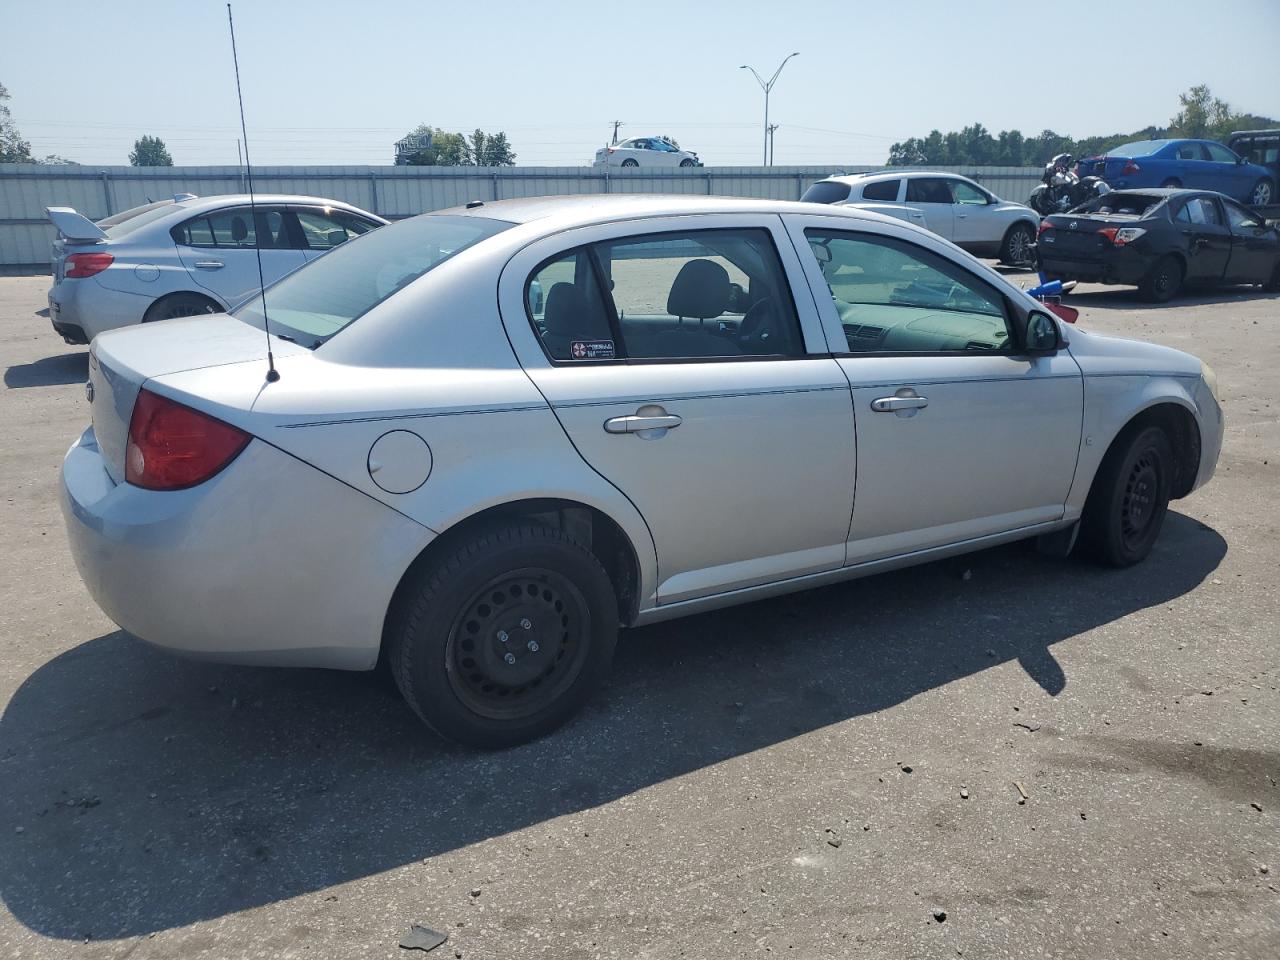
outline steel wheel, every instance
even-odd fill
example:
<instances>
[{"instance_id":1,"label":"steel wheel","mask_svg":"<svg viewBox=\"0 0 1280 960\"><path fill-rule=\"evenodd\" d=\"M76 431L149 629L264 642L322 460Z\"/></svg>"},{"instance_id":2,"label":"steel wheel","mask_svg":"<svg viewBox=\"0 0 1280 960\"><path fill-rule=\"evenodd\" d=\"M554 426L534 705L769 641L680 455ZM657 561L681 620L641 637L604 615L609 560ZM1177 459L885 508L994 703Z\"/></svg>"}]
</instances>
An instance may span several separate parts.
<instances>
[{"instance_id":1,"label":"steel wheel","mask_svg":"<svg viewBox=\"0 0 1280 960\"><path fill-rule=\"evenodd\" d=\"M1165 302L1171 299L1181 287L1183 276L1183 268L1178 259L1172 256L1164 256L1154 264L1140 285L1140 291L1146 299L1156 302Z\"/></svg>"},{"instance_id":2,"label":"steel wheel","mask_svg":"<svg viewBox=\"0 0 1280 960\"><path fill-rule=\"evenodd\" d=\"M1266 206L1271 204L1273 196L1273 187L1271 182L1266 179L1260 179L1255 186L1251 196L1250 203L1254 206Z\"/></svg>"},{"instance_id":3,"label":"steel wheel","mask_svg":"<svg viewBox=\"0 0 1280 960\"><path fill-rule=\"evenodd\" d=\"M473 713L498 720L512 720L532 716L563 694L580 673L587 648L582 635L589 621L585 598L571 582L553 571L529 568L496 577L471 597L454 623L447 642L445 667L452 691Z\"/></svg>"},{"instance_id":4,"label":"steel wheel","mask_svg":"<svg viewBox=\"0 0 1280 960\"><path fill-rule=\"evenodd\" d=\"M1126 550L1137 550L1149 533L1151 524L1157 514L1157 492L1160 487L1160 465L1153 454L1148 450L1134 461L1126 479L1121 505L1120 526L1120 535Z\"/></svg>"}]
</instances>

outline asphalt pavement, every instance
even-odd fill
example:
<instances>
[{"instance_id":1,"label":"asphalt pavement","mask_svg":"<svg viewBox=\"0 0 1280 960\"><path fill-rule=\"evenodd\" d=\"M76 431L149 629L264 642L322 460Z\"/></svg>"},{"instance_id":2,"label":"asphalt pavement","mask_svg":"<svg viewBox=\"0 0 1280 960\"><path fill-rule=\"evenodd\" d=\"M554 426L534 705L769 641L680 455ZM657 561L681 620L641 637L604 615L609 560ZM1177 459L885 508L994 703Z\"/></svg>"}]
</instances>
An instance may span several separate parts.
<instances>
[{"instance_id":1,"label":"asphalt pavement","mask_svg":"<svg viewBox=\"0 0 1280 960\"><path fill-rule=\"evenodd\" d=\"M1144 305L1133 290L1086 287L1071 297L1085 327L1194 351L1218 370L1228 429L1216 479L1173 507L1149 561L1123 572L1041 557L1024 544L624 633L611 684L576 722L539 743L484 755L440 744L374 676L224 667L180 661L125 636L93 605L71 562L56 496L60 457L86 424L86 348L65 346L40 314L49 278L0 278L0 705L0 958L425 957L398 946L415 923L449 935L431 958L1036 958L1280 957L1280 298L1248 289L1185 297L1163 307Z\"/></svg>"}]
</instances>

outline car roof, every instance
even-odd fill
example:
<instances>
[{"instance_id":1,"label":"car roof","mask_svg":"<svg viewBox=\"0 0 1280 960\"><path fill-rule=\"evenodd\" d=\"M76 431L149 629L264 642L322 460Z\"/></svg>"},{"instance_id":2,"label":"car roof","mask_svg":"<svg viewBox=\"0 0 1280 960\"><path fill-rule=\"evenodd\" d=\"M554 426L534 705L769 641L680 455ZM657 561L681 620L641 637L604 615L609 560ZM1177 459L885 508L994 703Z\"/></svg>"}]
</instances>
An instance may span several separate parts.
<instances>
[{"instance_id":1,"label":"car roof","mask_svg":"<svg viewBox=\"0 0 1280 960\"><path fill-rule=\"evenodd\" d=\"M881 215L823 204L748 198L655 194L628 194L624 195L587 195L536 197L481 202L473 206L457 207L435 211L425 215L449 215L476 216L519 224L545 221L539 225L558 229L629 219L711 213L815 214L845 216L855 219L884 221Z\"/></svg>"},{"instance_id":2,"label":"car roof","mask_svg":"<svg viewBox=\"0 0 1280 960\"><path fill-rule=\"evenodd\" d=\"M947 178L963 180L970 183L975 183L972 179L961 174L950 171L945 171L910 169L902 169L897 171L891 170L858 173L843 175L832 175L824 180L851 184L856 183L864 183L876 180L898 179L939 178Z\"/></svg>"},{"instance_id":3,"label":"car roof","mask_svg":"<svg viewBox=\"0 0 1280 960\"><path fill-rule=\"evenodd\" d=\"M247 205L251 202L250 194L224 194L203 196L176 202L174 208L188 213L208 211L227 206L236 206ZM310 196L278 194L259 194L255 193L251 200L256 205L300 204L320 206L334 206L354 210L360 209L344 201Z\"/></svg>"}]
</instances>

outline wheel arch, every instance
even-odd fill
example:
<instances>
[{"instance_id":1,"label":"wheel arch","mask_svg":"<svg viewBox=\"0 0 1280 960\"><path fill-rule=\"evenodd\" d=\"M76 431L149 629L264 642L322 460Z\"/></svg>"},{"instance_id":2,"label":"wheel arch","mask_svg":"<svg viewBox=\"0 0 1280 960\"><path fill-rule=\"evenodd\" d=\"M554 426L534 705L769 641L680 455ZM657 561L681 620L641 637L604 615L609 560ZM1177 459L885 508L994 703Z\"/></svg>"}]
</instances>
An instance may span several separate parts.
<instances>
[{"instance_id":1,"label":"wheel arch","mask_svg":"<svg viewBox=\"0 0 1280 960\"><path fill-rule=\"evenodd\" d=\"M143 316L143 322L147 322L146 317L160 304L180 296L193 296L210 302L217 308L217 312L225 313L229 309L227 304L223 303L219 298L206 291L190 289L180 289L167 292L158 297L149 304Z\"/></svg>"},{"instance_id":2,"label":"wheel arch","mask_svg":"<svg viewBox=\"0 0 1280 960\"><path fill-rule=\"evenodd\" d=\"M1164 397L1152 399L1148 404L1132 414L1111 439L1090 481L1090 493L1097 480L1103 463L1133 435L1149 426L1160 426L1169 437L1174 457L1174 475L1171 487L1171 499L1179 499L1189 494L1194 486L1199 471L1201 455L1201 434L1194 407L1180 398Z\"/></svg>"},{"instance_id":3,"label":"wheel arch","mask_svg":"<svg viewBox=\"0 0 1280 960\"><path fill-rule=\"evenodd\" d=\"M419 572L439 557L446 556L461 543L483 530L520 523L539 523L568 533L588 547L605 569L613 585L622 625L632 624L638 615L642 580L641 561L633 543L621 525L601 509L578 501L563 498L541 497L515 500L492 505L460 519L444 530L420 551L401 576L385 614L382 636L382 651L387 647L387 634L396 606L404 601L406 588L415 581Z\"/></svg>"}]
</instances>

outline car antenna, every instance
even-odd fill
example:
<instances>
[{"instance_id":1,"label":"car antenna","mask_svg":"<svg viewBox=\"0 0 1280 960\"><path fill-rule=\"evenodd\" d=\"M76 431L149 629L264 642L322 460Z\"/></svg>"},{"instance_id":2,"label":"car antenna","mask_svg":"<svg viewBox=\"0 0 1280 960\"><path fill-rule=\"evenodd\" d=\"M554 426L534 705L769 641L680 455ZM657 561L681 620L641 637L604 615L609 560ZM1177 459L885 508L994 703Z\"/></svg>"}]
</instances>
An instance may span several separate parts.
<instances>
[{"instance_id":1,"label":"car antenna","mask_svg":"<svg viewBox=\"0 0 1280 960\"><path fill-rule=\"evenodd\" d=\"M280 379L280 374L275 367L271 344L267 306L265 294L265 284L262 264L260 238L257 234L259 229L257 220L252 173L240 80L231 3L227 3L227 7L241 125L244 144L244 160L251 212L251 216L254 226L255 248L263 313L264 330L267 340L267 349L268 371L266 377L267 383L274 383Z\"/></svg>"}]
</instances>

